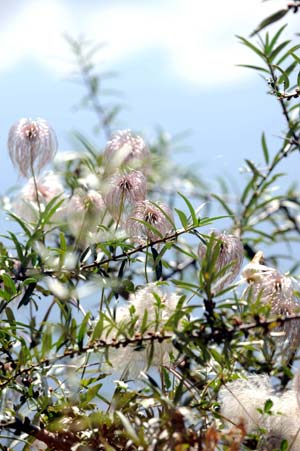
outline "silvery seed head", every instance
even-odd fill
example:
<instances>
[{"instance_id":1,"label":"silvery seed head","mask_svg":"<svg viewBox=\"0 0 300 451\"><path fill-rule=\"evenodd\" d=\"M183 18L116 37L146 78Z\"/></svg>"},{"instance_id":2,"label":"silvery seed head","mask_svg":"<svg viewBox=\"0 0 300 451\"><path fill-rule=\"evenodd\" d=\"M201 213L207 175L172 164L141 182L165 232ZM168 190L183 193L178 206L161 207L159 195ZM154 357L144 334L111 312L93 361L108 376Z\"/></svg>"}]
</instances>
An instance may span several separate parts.
<instances>
[{"instance_id":1,"label":"silvery seed head","mask_svg":"<svg viewBox=\"0 0 300 451\"><path fill-rule=\"evenodd\" d=\"M164 237L172 231L174 227L173 215L170 209L166 204L158 202L157 203L153 203L147 200L136 203L136 204L130 216L126 222L126 229L129 236L132 240L143 244L147 241L156 241ZM148 228L146 224L150 224Z\"/></svg>"},{"instance_id":2,"label":"silvery seed head","mask_svg":"<svg viewBox=\"0 0 300 451\"><path fill-rule=\"evenodd\" d=\"M272 314L287 317L300 313L300 304L295 295L295 291L299 291L299 285L296 280L288 276L281 274L277 269L263 265L263 256L262 252L258 252L249 264L243 269L242 274L248 284L248 286L243 295L246 300L255 302L259 300L260 302L269 306ZM283 331L283 335L281 339L291 351L300 344L300 320L296 319L284 322L283 327L276 329Z\"/></svg>"},{"instance_id":3,"label":"silvery seed head","mask_svg":"<svg viewBox=\"0 0 300 451\"><path fill-rule=\"evenodd\" d=\"M263 436L259 442L257 449L261 451L272 451L276 449L281 449L281 443L284 439L288 441L290 451L298 451L300 447L299 420L300 411L295 390L291 389L287 390L281 394L276 393L272 387L272 379L265 375L259 375L257 376L250 376L247 380L241 379L228 383L220 390L219 399L221 406L221 414L225 421L228 421L230 427L233 424L238 425L242 422L248 434L258 431L264 431ZM264 405L267 400L271 400L273 404L270 414L264 413Z\"/></svg>"},{"instance_id":4,"label":"silvery seed head","mask_svg":"<svg viewBox=\"0 0 300 451\"><path fill-rule=\"evenodd\" d=\"M130 311L133 306L138 318L135 324L135 332L140 334L140 329L146 311L147 317L147 324L149 324L148 332L154 332L161 329L175 310L180 298L176 293L166 293L163 288L154 283L150 283L130 295L129 301L126 306L118 307L116 311L116 323L130 321ZM149 363L153 366L159 367L165 364L169 363L169 353L174 349L170 340L165 340L160 343L156 340L152 343L146 343L138 350L136 344L132 344L125 347L114 350L110 352L109 356L114 368L120 371L126 371L126 377L137 377L141 371L146 370ZM111 331L108 339L115 338L115 332ZM159 308L157 304L157 298L160 298ZM151 362L149 362L150 356L152 356Z\"/></svg>"},{"instance_id":5,"label":"silvery seed head","mask_svg":"<svg viewBox=\"0 0 300 451\"><path fill-rule=\"evenodd\" d=\"M122 130L113 134L112 138L107 144L104 153L104 164L109 173L117 168L126 168L141 169L145 172L148 172L150 168L150 162L151 158L149 150L144 141L140 136L134 134L129 130Z\"/></svg>"},{"instance_id":6,"label":"silvery seed head","mask_svg":"<svg viewBox=\"0 0 300 451\"><path fill-rule=\"evenodd\" d=\"M120 217L127 205L133 205L145 199L147 189L146 178L142 172L134 170L127 173L117 173L110 178L107 185L107 190L105 198L105 202L108 209L112 215L117 221Z\"/></svg>"},{"instance_id":7,"label":"silvery seed head","mask_svg":"<svg viewBox=\"0 0 300 451\"><path fill-rule=\"evenodd\" d=\"M10 128L8 139L8 146L9 154L13 164L17 167L21 175L25 177L29 177L33 175L33 171L39 172L44 166L52 160L57 150L57 141L55 133L46 120L39 118L35 120L22 118Z\"/></svg>"},{"instance_id":8,"label":"silvery seed head","mask_svg":"<svg viewBox=\"0 0 300 451\"><path fill-rule=\"evenodd\" d=\"M211 234L209 240L213 239L211 254L217 253L214 263L214 271L216 274L221 273L219 277L213 282L213 291L218 292L223 290L227 286L234 282L240 271L244 257L244 251L242 242L238 237L231 234L221 233L214 231ZM198 250L198 254L201 260L207 257L207 244L200 242Z\"/></svg>"}]
</instances>

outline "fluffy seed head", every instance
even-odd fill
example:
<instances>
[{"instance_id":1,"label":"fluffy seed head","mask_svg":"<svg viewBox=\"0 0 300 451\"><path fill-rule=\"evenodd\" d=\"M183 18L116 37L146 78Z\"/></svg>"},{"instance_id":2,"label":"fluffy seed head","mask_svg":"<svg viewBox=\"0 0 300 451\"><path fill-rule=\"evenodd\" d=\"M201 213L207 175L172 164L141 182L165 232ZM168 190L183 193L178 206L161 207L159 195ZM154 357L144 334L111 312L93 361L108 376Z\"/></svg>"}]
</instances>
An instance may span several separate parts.
<instances>
[{"instance_id":1,"label":"fluffy seed head","mask_svg":"<svg viewBox=\"0 0 300 451\"><path fill-rule=\"evenodd\" d=\"M97 241L97 226L102 224L106 210L105 204L101 194L94 190L90 190L86 192L82 190L77 190L71 198L68 205L68 221L71 233L76 237L78 243L85 246Z\"/></svg>"},{"instance_id":2,"label":"fluffy seed head","mask_svg":"<svg viewBox=\"0 0 300 451\"><path fill-rule=\"evenodd\" d=\"M132 240L142 244L146 241L155 241L160 239L169 233L173 230L173 216L171 210L166 204L157 202L155 204L147 200L145 200L136 204L131 215L126 222L126 230ZM158 231L157 232L151 228L148 228L143 222L147 223Z\"/></svg>"},{"instance_id":3,"label":"fluffy seed head","mask_svg":"<svg viewBox=\"0 0 300 451\"><path fill-rule=\"evenodd\" d=\"M213 285L213 291L218 292L229 285L235 280L239 273L241 268L244 256L244 249L241 240L236 236L229 234L213 231L211 234L211 239L213 239L212 250L212 255L218 248L218 254L214 263L215 272L216 274L225 270L225 272L220 275ZM205 243L200 242L198 250L198 254L201 260L207 256L207 247Z\"/></svg>"},{"instance_id":4,"label":"fluffy seed head","mask_svg":"<svg viewBox=\"0 0 300 451\"><path fill-rule=\"evenodd\" d=\"M299 313L300 309L300 304L295 295L295 290L299 291L299 284L292 278L281 274L277 269L269 267L263 264L263 256L262 252L258 252L250 263L243 269L242 274L249 285L245 291L243 296L249 301L258 301L270 306L272 314L276 315L291 316ZM280 330L284 331L283 339L286 343L290 351L294 350L300 343L300 320L294 319L295 320L286 321Z\"/></svg>"},{"instance_id":5,"label":"fluffy seed head","mask_svg":"<svg viewBox=\"0 0 300 451\"><path fill-rule=\"evenodd\" d=\"M85 213L92 215L97 214L105 209L105 204L101 194L94 190L90 190L86 192L81 190L77 190L71 198L69 205L70 212L76 213L80 214Z\"/></svg>"},{"instance_id":6,"label":"fluffy seed head","mask_svg":"<svg viewBox=\"0 0 300 451\"><path fill-rule=\"evenodd\" d=\"M134 305L135 313L138 317L135 327L136 332L139 332L145 312L147 312L147 323L152 325L148 330L154 332L158 329L158 325L163 325L173 313L179 300L179 296L174 293L165 293L162 288L152 283L130 295L129 301L126 306L118 308L116 312L116 322L128 322L130 318L130 310ZM113 367L121 371L126 371L126 376L137 377L141 371L147 369L150 355L152 355L151 365L158 367L169 362L169 353L173 348L169 340L165 340L160 343L156 341L151 344L145 344L141 349L137 349L136 344L120 348L110 353L110 359L113 363ZM160 307L157 306L157 296L160 300Z\"/></svg>"},{"instance_id":7,"label":"fluffy seed head","mask_svg":"<svg viewBox=\"0 0 300 451\"><path fill-rule=\"evenodd\" d=\"M49 162L52 160L57 150L57 139L54 131L44 119L38 118L34 120L22 118L10 128L8 139L8 145L9 155L13 163L18 169L21 175L28 177L32 176L32 168L38 172Z\"/></svg>"},{"instance_id":8,"label":"fluffy seed head","mask_svg":"<svg viewBox=\"0 0 300 451\"><path fill-rule=\"evenodd\" d=\"M119 219L127 204L133 205L136 203L145 199L147 190L146 179L144 175L141 171L134 171L136 170L123 174L116 174L111 177L108 184L108 190L105 197L106 206L116 220Z\"/></svg>"},{"instance_id":9,"label":"fluffy seed head","mask_svg":"<svg viewBox=\"0 0 300 451\"><path fill-rule=\"evenodd\" d=\"M150 152L143 139L139 136L134 134L129 130L123 130L115 133L107 144L103 155L105 166L110 170L117 168L125 167L140 168L144 170L144 172L150 169Z\"/></svg>"},{"instance_id":10,"label":"fluffy seed head","mask_svg":"<svg viewBox=\"0 0 300 451\"><path fill-rule=\"evenodd\" d=\"M295 390L291 389L286 391L282 394L276 394L272 388L271 379L266 376L252 376L247 380L237 380L227 384L220 392L219 397L221 405L221 413L224 418L237 425L242 421L248 433L252 433L263 428L266 432L263 437L258 446L258 450L272 451L280 448L281 443L284 439L288 440L290 446L289 451L298 451L300 447L299 420L300 411ZM273 402L272 411L272 415L267 414L263 414L264 403L269 399Z\"/></svg>"}]
</instances>

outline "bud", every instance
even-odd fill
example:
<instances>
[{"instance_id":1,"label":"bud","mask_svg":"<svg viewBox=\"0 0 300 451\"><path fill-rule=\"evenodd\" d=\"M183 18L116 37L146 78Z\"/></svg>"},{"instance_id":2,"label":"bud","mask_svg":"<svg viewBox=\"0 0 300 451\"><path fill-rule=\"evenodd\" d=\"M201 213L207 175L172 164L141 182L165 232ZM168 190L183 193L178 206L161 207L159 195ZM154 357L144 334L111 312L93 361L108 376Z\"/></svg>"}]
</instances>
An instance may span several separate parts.
<instances>
[{"instance_id":1,"label":"bud","mask_svg":"<svg viewBox=\"0 0 300 451\"><path fill-rule=\"evenodd\" d=\"M128 167L135 169L142 169L147 172L150 168L150 161L151 159L149 150L144 141L140 136L132 134L131 130L122 130L114 133L111 139L107 144L103 155L104 163L109 173L117 168Z\"/></svg>"},{"instance_id":2,"label":"bud","mask_svg":"<svg viewBox=\"0 0 300 451\"><path fill-rule=\"evenodd\" d=\"M33 175L34 169L38 172L48 163L52 160L57 150L57 139L54 131L44 119L38 118L34 120L22 118L10 128L8 139L8 143L9 155L12 161L13 165L17 167L21 175L28 178Z\"/></svg>"},{"instance_id":3,"label":"bud","mask_svg":"<svg viewBox=\"0 0 300 451\"><path fill-rule=\"evenodd\" d=\"M227 286L231 284L235 280L239 273L241 268L244 256L244 249L241 240L236 236L229 234L213 231L210 236L213 241L210 255L212 255L216 257L214 261L214 270L215 274L221 273L213 283L213 291L216 293L223 290ZM198 254L201 260L207 257L207 245L202 242L199 243Z\"/></svg>"},{"instance_id":4,"label":"bud","mask_svg":"<svg viewBox=\"0 0 300 451\"><path fill-rule=\"evenodd\" d=\"M136 203L145 199L147 190L146 179L142 172L138 171L132 171L124 174L119 173L112 176L108 182L107 191L105 198L105 202L108 209L116 221L119 220L127 205L133 205Z\"/></svg>"},{"instance_id":5,"label":"bud","mask_svg":"<svg viewBox=\"0 0 300 451\"><path fill-rule=\"evenodd\" d=\"M172 231L174 227L174 222L172 213L170 209L166 204L158 202L157 203L153 203L147 200L145 200L136 204L131 215L126 222L126 229L129 236L132 240L143 244L147 241L156 241L164 237ZM147 227L144 223L148 223L151 227Z\"/></svg>"}]
</instances>

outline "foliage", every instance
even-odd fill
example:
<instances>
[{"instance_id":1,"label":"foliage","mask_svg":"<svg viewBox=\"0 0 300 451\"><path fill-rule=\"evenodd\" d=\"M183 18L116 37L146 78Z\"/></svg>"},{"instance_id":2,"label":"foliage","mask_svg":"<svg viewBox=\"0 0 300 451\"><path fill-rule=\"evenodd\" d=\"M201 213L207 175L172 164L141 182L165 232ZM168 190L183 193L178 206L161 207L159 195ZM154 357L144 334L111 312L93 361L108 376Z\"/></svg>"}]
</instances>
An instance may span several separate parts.
<instances>
[{"instance_id":1,"label":"foliage","mask_svg":"<svg viewBox=\"0 0 300 451\"><path fill-rule=\"evenodd\" d=\"M253 40L237 37L261 61L255 65L243 65L261 74L283 115L285 129L275 150L269 147L266 132L261 136L262 162L245 159L244 185L238 195L230 193L224 180L222 193L211 193L192 169L177 166L170 156L178 143L160 129L156 140L148 145L136 134L127 130L111 135L121 105L103 104L102 85L106 75L97 73L93 61L96 49L88 43L68 38L78 66L76 77L80 76L87 92L80 106L94 110L103 142L95 147L87 136L75 133L83 151L59 154L53 162L54 172L41 175L34 171L32 154L35 126L40 134L38 121L29 124L30 130L11 131L16 164L23 164L17 146L21 138L23 157L30 159L26 167L32 177L18 194L2 204L10 220L9 230L2 237L0 267L0 354L0 418L1 450L19 450L54 449L58 451L143 450L220 450L228 451L256 449L296 450L300 442L294 429L277 426L278 408L291 426L289 406L299 413L299 389L285 391L282 399L271 388L283 391L294 377L294 364L299 360L300 328L298 271L300 260L291 250L300 237L299 194L295 184L285 190L276 188L280 181L283 161L299 151L300 44L285 38L286 24L273 34L262 30L286 16L290 10L298 11L299 1L291 3L262 22L255 31ZM256 377L259 382L244 389L243 381ZM243 400L245 404L239 416L225 408L230 404L237 412ZM287 262L289 271L285 276L279 266ZM270 377L272 388L267 387L260 380ZM253 394L258 393L258 405L251 406ZM222 233L224 218L230 226ZM252 420L244 413L252 407ZM246 261L239 277L244 253Z\"/></svg>"}]
</instances>

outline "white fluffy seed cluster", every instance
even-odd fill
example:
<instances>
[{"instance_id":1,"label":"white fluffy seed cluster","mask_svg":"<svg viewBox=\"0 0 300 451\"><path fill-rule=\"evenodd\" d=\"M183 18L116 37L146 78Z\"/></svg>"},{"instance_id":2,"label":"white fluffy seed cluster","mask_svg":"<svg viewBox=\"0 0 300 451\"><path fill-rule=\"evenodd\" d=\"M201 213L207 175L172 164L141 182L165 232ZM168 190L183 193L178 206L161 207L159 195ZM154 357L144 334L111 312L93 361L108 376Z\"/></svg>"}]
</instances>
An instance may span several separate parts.
<instances>
[{"instance_id":1,"label":"white fluffy seed cluster","mask_svg":"<svg viewBox=\"0 0 300 451\"><path fill-rule=\"evenodd\" d=\"M154 283L150 283L130 296L129 301L126 306L118 308L116 312L116 323L127 323L130 319L130 309L133 307L138 318L135 324L135 332L139 331L146 311L148 325L147 332L152 332L154 333L164 325L175 310L180 297L174 293L171 294L164 291L163 288ZM139 376L140 372L145 370L150 366L159 367L162 365L169 363L169 353L172 351L173 347L169 340L159 341L154 339L152 343L147 342L138 347L136 343L125 347L110 351L109 356L114 368L123 373L125 378ZM109 340L115 338L115 333L111 332L107 338ZM157 298L161 300L159 307L157 303Z\"/></svg>"},{"instance_id":2,"label":"white fluffy seed cluster","mask_svg":"<svg viewBox=\"0 0 300 451\"><path fill-rule=\"evenodd\" d=\"M295 293L299 291L299 283L293 278L282 274L276 269L263 264L264 261L262 252L258 252L249 264L244 267L242 274L248 285L243 294L243 298L248 302L260 302L270 307L270 313L276 316L282 315L284 317L296 315L300 313L300 303ZM300 319L293 319L285 321L282 327L278 327L277 330L283 333L277 337L277 341L280 341L285 351L285 356L288 357L300 345Z\"/></svg>"},{"instance_id":3,"label":"white fluffy seed cluster","mask_svg":"<svg viewBox=\"0 0 300 451\"><path fill-rule=\"evenodd\" d=\"M104 199L108 210L118 225L122 225L131 240L140 244L144 244L148 241L156 241L163 237L173 230L173 216L169 207L165 204L161 202L154 203L146 199L147 195L147 176L151 169L151 163L150 152L144 141L141 137L134 134L129 130L122 130L115 133L107 144L103 155L104 169L106 176L106 183Z\"/></svg>"},{"instance_id":4,"label":"white fluffy seed cluster","mask_svg":"<svg viewBox=\"0 0 300 451\"><path fill-rule=\"evenodd\" d=\"M233 424L238 425L242 422L246 429L247 433L255 433L264 430L258 449L268 451L279 450L283 440L287 440L289 444L289 451L299 451L300 447L300 426L299 422L300 410L297 398L297 390L293 389L289 389L281 394L277 394L272 388L271 379L267 376L250 376L247 380L241 379L227 384L220 390L219 397L221 408L221 414L229 426ZM264 413L264 406L267 400L272 400L272 407L270 413Z\"/></svg>"}]
</instances>

